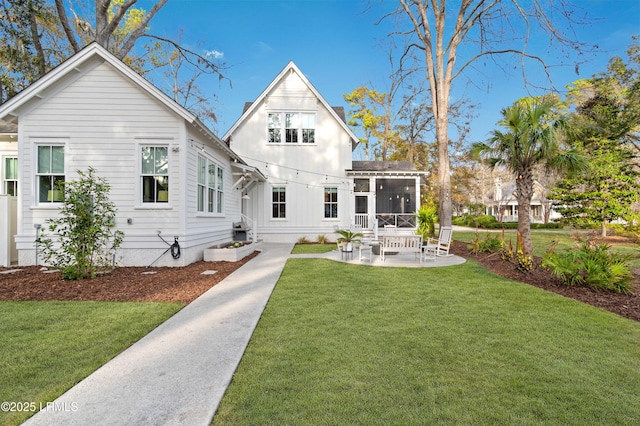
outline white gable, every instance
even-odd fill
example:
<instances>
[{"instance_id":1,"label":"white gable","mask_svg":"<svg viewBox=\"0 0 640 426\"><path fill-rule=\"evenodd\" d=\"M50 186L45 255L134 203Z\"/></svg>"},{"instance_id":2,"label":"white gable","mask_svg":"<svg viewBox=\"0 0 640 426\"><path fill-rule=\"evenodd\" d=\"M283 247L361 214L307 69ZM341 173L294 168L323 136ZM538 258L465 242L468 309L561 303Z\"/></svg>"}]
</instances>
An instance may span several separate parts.
<instances>
[{"instance_id":1,"label":"white gable","mask_svg":"<svg viewBox=\"0 0 640 426\"><path fill-rule=\"evenodd\" d=\"M312 99L305 99L309 96L313 96L313 101L323 106L336 123L349 137L354 149L359 140L344 121L338 115L314 87L294 63L291 61L259 96L227 132L222 139L228 142L233 136L236 130L245 121L249 119L261 103L264 102L268 104L273 96L276 101L279 97L281 102L286 102L293 101L297 95L304 96L300 101L312 102ZM274 108L283 104L281 103L270 107Z\"/></svg>"}]
</instances>

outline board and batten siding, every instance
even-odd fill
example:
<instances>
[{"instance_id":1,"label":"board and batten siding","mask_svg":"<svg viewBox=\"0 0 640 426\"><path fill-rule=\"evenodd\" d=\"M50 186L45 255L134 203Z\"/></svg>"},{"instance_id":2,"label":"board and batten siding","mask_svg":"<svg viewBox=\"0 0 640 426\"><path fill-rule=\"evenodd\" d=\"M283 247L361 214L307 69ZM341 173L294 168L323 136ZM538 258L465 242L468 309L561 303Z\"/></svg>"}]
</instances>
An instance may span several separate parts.
<instances>
[{"instance_id":1,"label":"board and batten siding","mask_svg":"<svg viewBox=\"0 0 640 426\"><path fill-rule=\"evenodd\" d=\"M332 236L334 226L344 227L350 223L353 202L351 194L353 181L345 175L345 170L351 169L352 144L350 138L331 113L299 77L296 73L292 71L255 108L253 113L236 129L231 137L231 148L251 165L261 170L269 181L253 188L248 213L258 219L260 235L267 241L294 241L303 236L314 240L318 235ZM315 144L271 144L267 142L268 134L267 120L269 112L314 112L316 116ZM272 219L272 190L274 186L286 186L286 219ZM324 187L338 188L338 219L324 219Z\"/></svg>"},{"instance_id":2,"label":"board and batten siding","mask_svg":"<svg viewBox=\"0 0 640 426\"><path fill-rule=\"evenodd\" d=\"M193 245L203 245L207 248L214 245L230 241L232 237L232 223L240 220L240 192L232 187L238 176L234 176L230 164L229 155L217 147L213 146L211 142L206 142L193 132L188 135L186 166L186 180L187 184L185 188L186 198L186 233ZM223 169L223 210L221 214L197 212L197 165L199 155Z\"/></svg>"}]
</instances>

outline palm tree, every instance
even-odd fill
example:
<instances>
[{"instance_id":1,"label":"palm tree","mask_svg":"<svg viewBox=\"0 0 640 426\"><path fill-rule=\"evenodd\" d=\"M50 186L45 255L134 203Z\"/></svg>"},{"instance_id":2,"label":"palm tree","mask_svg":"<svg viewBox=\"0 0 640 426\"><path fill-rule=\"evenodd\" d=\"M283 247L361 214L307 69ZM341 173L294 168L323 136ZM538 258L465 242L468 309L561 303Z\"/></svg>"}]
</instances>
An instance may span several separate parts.
<instances>
[{"instance_id":1,"label":"palm tree","mask_svg":"<svg viewBox=\"0 0 640 426\"><path fill-rule=\"evenodd\" d=\"M534 190L534 167L543 166L548 170L556 170L562 172L572 172L582 170L586 167L586 160L574 150L563 150L562 141L567 130L566 121L554 114L554 101L525 98L502 111L503 118L497 123L506 130L494 130L487 143L475 143L470 150L473 158L485 160L491 167L504 166L516 177L516 195L519 207L518 220L518 230L522 237L524 255L530 255L532 251L530 228L530 219L531 201Z\"/></svg>"}]
</instances>

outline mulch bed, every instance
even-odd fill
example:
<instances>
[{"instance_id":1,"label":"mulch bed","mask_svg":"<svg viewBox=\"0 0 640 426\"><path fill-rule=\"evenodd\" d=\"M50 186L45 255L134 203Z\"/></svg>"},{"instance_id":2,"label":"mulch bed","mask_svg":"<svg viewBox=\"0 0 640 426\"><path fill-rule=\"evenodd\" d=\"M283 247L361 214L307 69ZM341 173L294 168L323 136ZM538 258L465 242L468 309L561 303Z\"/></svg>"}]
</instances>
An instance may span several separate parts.
<instances>
[{"instance_id":1,"label":"mulch bed","mask_svg":"<svg viewBox=\"0 0 640 426\"><path fill-rule=\"evenodd\" d=\"M258 254L257 250L238 262L197 262L184 267L160 267L156 268L132 267L117 268L107 274L92 279L77 281L63 281L59 272L43 272L41 267L32 266L15 268L22 271L10 274L0 274L0 300L23 300L114 301L167 302L176 302L189 303L208 290ZM210 270L218 271L211 275L203 275L202 272Z\"/></svg>"},{"instance_id":2,"label":"mulch bed","mask_svg":"<svg viewBox=\"0 0 640 426\"><path fill-rule=\"evenodd\" d=\"M170 302L189 303L218 283L227 276L258 254L254 253L237 262L197 262L185 267L168 267L156 268L128 267L118 268L105 275L90 280L76 281L63 281L59 272L44 273L41 267L20 267L21 271L10 274L0 274L0 300L68 300ZM540 259L534 258L535 269L529 273L524 273L516 269L515 263L503 262L498 253L473 254L466 243L454 241L452 245L452 252L465 258L474 260L498 275L528 284L605 309L636 321L640 321L640 276L637 270L633 294L618 294L598 291L582 287L569 287L563 285L547 271L539 267ZM200 273L207 270L217 270L215 275L204 275Z\"/></svg>"},{"instance_id":3,"label":"mulch bed","mask_svg":"<svg viewBox=\"0 0 640 426\"><path fill-rule=\"evenodd\" d=\"M473 259L489 270L503 277L522 282L607 310L636 321L640 321L640 278L639 271L635 271L634 294L619 294L595 290L585 287L571 287L564 285L548 271L540 267L541 259L534 256L534 269L530 272L522 272L517 269L515 263L502 261L499 253L483 253L475 254L468 248L468 244L453 240L452 247L452 252L468 259Z\"/></svg>"}]
</instances>

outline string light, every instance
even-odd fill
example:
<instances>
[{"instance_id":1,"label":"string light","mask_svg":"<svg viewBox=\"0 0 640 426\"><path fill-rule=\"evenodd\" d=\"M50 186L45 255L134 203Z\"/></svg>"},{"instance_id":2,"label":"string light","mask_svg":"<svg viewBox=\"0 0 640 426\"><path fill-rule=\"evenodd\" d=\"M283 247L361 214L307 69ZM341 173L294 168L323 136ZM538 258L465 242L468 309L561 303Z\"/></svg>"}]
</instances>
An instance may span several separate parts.
<instances>
[{"instance_id":1,"label":"string light","mask_svg":"<svg viewBox=\"0 0 640 426\"><path fill-rule=\"evenodd\" d=\"M263 160L258 159L245 156L243 156L244 159L254 161L258 163L265 163L265 170L269 170L269 165L275 166L280 169L290 170L292 171L296 171L296 176L298 176L302 173L312 175L321 176L325 176L325 180L328 180L328 177L338 180L343 180L345 176L343 175L330 175L326 173L321 172L317 172L309 170L300 169L295 167L290 167L283 165L270 163Z\"/></svg>"},{"instance_id":2,"label":"string light","mask_svg":"<svg viewBox=\"0 0 640 426\"><path fill-rule=\"evenodd\" d=\"M280 184L281 186L284 180L285 185L294 184L305 185L306 189L313 188L327 188L327 185L331 185L341 191L349 191L353 194L356 185L354 181L351 185L349 181L345 181L345 175L330 175L325 173L302 169L271 163L271 165L278 169L290 170L291 172L295 171L295 179L292 181L290 176L282 177L275 176L272 174L269 175L265 174L266 180L272 184ZM320 184L309 183L308 181L302 182L299 181L301 173L318 176L324 176L324 181ZM265 170L266 172L269 168L270 163L265 161L245 156L243 156L244 159L266 164L265 165ZM329 183L329 177L340 182L335 184ZM384 188L380 183L380 191ZM347 188L342 188L343 184ZM370 177L361 177L367 179Z\"/></svg>"}]
</instances>

